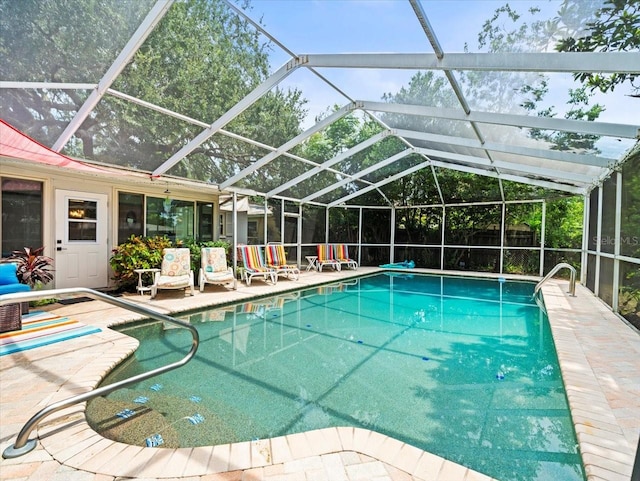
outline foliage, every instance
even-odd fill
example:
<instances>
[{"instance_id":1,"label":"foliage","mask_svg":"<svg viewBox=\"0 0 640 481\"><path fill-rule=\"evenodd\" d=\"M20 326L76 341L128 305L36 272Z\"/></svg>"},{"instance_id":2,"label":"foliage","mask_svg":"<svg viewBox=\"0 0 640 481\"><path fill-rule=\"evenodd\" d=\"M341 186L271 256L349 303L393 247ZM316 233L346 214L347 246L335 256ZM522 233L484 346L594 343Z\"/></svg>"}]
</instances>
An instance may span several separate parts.
<instances>
[{"instance_id":1,"label":"foliage","mask_svg":"<svg viewBox=\"0 0 640 481\"><path fill-rule=\"evenodd\" d=\"M201 247L224 247L228 260L231 246L229 242L221 240L214 241L198 242L194 238L189 238L183 241L177 241L175 247L189 248L190 252L191 268L196 274L201 264ZM196 281L197 283L197 276Z\"/></svg>"},{"instance_id":2,"label":"foliage","mask_svg":"<svg viewBox=\"0 0 640 481\"><path fill-rule=\"evenodd\" d=\"M581 36L570 35L559 41L556 47L558 51L565 52L627 51L638 51L640 47L640 3L636 0L606 0L605 5L594 13L591 19L587 24L588 28L585 35ZM587 73L583 72L574 74L574 78L593 90L597 89L603 92L613 91L616 86L629 82L634 92L631 96L640 98L640 87L637 83L638 73L614 73L606 76L601 73ZM565 0L564 5L566 9L572 6L579 7L579 2L575 0Z\"/></svg>"},{"instance_id":3,"label":"foliage","mask_svg":"<svg viewBox=\"0 0 640 481\"><path fill-rule=\"evenodd\" d=\"M137 2L110 2L86 0L70 2L31 0L17 1L3 0L0 5L0 78L7 80L55 82L97 82L104 74L144 16L144 11L153 5L153 0L141 0ZM0 97L0 108L15 127L38 140L50 144L58 137L88 96L87 91L30 89L18 90L7 89ZM95 127L97 120L91 117L87 121L88 127ZM84 128L79 136L83 137L88 133ZM106 25L117 26L119 28L100 28Z\"/></svg>"},{"instance_id":4,"label":"foliage","mask_svg":"<svg viewBox=\"0 0 640 481\"><path fill-rule=\"evenodd\" d=\"M192 238L174 243L166 236L145 237L132 235L128 240L114 249L109 262L114 273L114 279L119 289L127 291L134 289L138 281L138 276L134 269L149 269L161 267L163 256L163 249L172 247L181 248L190 248L191 268L195 273L200 267L202 247L224 247L228 258L230 246L228 242L219 240L217 241L197 242ZM152 279L145 280L150 283Z\"/></svg>"},{"instance_id":5,"label":"foliage","mask_svg":"<svg viewBox=\"0 0 640 481\"><path fill-rule=\"evenodd\" d=\"M599 140L599 136L566 131L546 131L539 129L531 129L529 135L533 139L545 140L551 144L551 149L565 151L577 149L583 151L596 154L601 152L595 147L595 143ZM564 115L564 119L591 121L595 121L605 109L600 103L589 107L588 95L585 87L580 87L576 89L569 89L569 99L567 103L570 107ZM554 117L553 107L548 107L537 112L537 116L542 117ZM536 104L533 100L525 101L522 105L527 110L535 108ZM531 87L527 86L522 88L522 92L530 92ZM540 92L535 94L535 98L542 98Z\"/></svg>"},{"instance_id":6,"label":"foliage","mask_svg":"<svg viewBox=\"0 0 640 481\"><path fill-rule=\"evenodd\" d=\"M174 3L111 86L115 90L198 120L212 123L267 78L269 70L267 48L257 30L220 0L187 0ZM43 2L38 0L0 1L0 77L7 80L98 83L155 2L148 0L118 2L85 0ZM201 127L106 94L63 149L66 154L147 170L154 169L202 131ZM13 125L41 142L52 145L90 94L83 90L7 89L0 97L0 110L11 114L7 118ZM271 145L280 145L299 132L299 124L306 114L300 91L273 89L225 128ZM205 142L171 170L174 175L205 180L221 181L264 155L262 149L219 133ZM240 8L249 8L249 2L241 2Z\"/></svg>"},{"instance_id":7,"label":"foliage","mask_svg":"<svg viewBox=\"0 0 640 481\"><path fill-rule=\"evenodd\" d=\"M571 248L580 249L582 246L582 231L584 204L582 197L575 196L553 200L546 203L546 214L545 247L552 248Z\"/></svg>"},{"instance_id":8,"label":"foliage","mask_svg":"<svg viewBox=\"0 0 640 481\"><path fill-rule=\"evenodd\" d=\"M573 5L573 0L566 0L559 9L555 18L548 20L539 18L540 10L532 7L525 13L519 12L508 4L497 9L491 19L487 20L478 36L479 48L486 48L490 52L530 52L549 50L564 35L575 35L584 30L585 19L595 13L594 3L581 0L580 5ZM542 74L525 73L505 75L500 72L471 72L462 74L462 82L466 87L466 93L477 104L479 100L485 108L503 112L510 108L522 107L529 113L542 117L557 117L556 107L546 102L550 77ZM531 129L528 135L533 139L548 141L555 150L578 150L595 154L600 153L594 144L599 140L598 136L556 131L542 131L538 129ZM605 108L599 104L589 105L590 95L584 86L568 89L564 119L595 121Z\"/></svg>"},{"instance_id":9,"label":"foliage","mask_svg":"<svg viewBox=\"0 0 640 481\"><path fill-rule=\"evenodd\" d=\"M24 249L13 251L8 260L17 264L17 276L20 283L29 285L32 289L48 283L53 280L54 276L52 267L53 263L53 259L47 256L41 255L44 251L44 247L33 249L29 247L24 247Z\"/></svg>"},{"instance_id":10,"label":"foliage","mask_svg":"<svg viewBox=\"0 0 640 481\"><path fill-rule=\"evenodd\" d=\"M159 268L162 262L162 249L171 247L171 242L169 238L165 236L144 237L132 235L127 241L114 248L110 260L110 265L114 274L113 278L120 289L127 290L131 290L137 285L138 277L134 270L137 269L144 269Z\"/></svg>"}]
</instances>

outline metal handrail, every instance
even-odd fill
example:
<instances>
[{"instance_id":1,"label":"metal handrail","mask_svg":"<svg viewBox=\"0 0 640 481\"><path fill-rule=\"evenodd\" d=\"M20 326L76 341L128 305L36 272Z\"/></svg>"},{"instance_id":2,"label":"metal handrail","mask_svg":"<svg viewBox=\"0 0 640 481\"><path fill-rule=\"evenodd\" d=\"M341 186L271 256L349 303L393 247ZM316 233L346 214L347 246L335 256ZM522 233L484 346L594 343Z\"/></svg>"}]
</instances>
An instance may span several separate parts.
<instances>
[{"instance_id":1,"label":"metal handrail","mask_svg":"<svg viewBox=\"0 0 640 481\"><path fill-rule=\"evenodd\" d=\"M538 293L543 283L554 276L560 269L566 268L570 270L569 293L573 296L575 296L576 274L576 269L571 265L565 262L561 262L554 266L548 274L541 280L537 283L534 289L534 296Z\"/></svg>"},{"instance_id":2,"label":"metal handrail","mask_svg":"<svg viewBox=\"0 0 640 481\"><path fill-rule=\"evenodd\" d=\"M8 304L42 299L74 297L79 294L129 310L153 319L170 323L186 328L191 332L193 339L190 350L184 358L178 361L109 385L98 388L49 405L38 412L27 421L19 433L14 444L5 449L2 455L5 459L18 457L31 451L37 446L37 439L28 439L31 432L43 418L55 412L102 395L108 394L116 390L183 366L193 358L199 345L199 338L198 331L190 324L127 301L87 288L68 288L66 289L40 290L36 291L0 295L0 306Z\"/></svg>"}]
</instances>

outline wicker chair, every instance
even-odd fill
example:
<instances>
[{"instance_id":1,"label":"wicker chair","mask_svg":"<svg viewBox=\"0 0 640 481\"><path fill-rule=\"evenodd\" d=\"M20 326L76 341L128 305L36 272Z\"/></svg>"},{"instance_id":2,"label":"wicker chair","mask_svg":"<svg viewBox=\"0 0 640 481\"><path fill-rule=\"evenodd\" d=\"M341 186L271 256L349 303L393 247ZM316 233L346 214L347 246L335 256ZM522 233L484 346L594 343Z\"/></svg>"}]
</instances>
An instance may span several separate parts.
<instances>
[{"instance_id":1,"label":"wicker chair","mask_svg":"<svg viewBox=\"0 0 640 481\"><path fill-rule=\"evenodd\" d=\"M28 313L28 302L23 303L14 303L0 306L0 332L4 332L18 330L22 329L22 313ZM0 266L0 295L14 293L31 291L28 285L20 283L17 276L17 266L13 263L2 263Z\"/></svg>"}]
</instances>

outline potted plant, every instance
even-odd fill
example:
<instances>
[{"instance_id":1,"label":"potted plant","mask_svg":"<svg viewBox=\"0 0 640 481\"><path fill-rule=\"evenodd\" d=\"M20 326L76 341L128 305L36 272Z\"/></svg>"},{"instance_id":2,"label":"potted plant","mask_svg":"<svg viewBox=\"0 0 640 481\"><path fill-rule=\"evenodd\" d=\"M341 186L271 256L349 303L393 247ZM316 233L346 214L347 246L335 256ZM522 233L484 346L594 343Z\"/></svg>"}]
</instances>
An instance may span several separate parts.
<instances>
[{"instance_id":1,"label":"potted plant","mask_svg":"<svg viewBox=\"0 0 640 481\"><path fill-rule=\"evenodd\" d=\"M24 247L23 250L15 250L7 259L7 261L16 264L17 268L16 274L20 283L29 285L31 289L38 289L53 280L54 276L52 267L53 263L53 259L47 256L42 255L44 247L33 249L29 247ZM41 305L45 305L55 301L55 299L44 299L36 301L32 301L32 305L36 306ZM29 303L25 302L21 304L22 308L22 314L28 314L29 310Z\"/></svg>"},{"instance_id":2,"label":"potted plant","mask_svg":"<svg viewBox=\"0 0 640 481\"><path fill-rule=\"evenodd\" d=\"M33 290L52 281L54 277L52 267L53 263L53 259L43 255L44 247L33 249L25 246L23 250L14 250L7 260L17 265L17 274L19 282L29 285Z\"/></svg>"}]
</instances>

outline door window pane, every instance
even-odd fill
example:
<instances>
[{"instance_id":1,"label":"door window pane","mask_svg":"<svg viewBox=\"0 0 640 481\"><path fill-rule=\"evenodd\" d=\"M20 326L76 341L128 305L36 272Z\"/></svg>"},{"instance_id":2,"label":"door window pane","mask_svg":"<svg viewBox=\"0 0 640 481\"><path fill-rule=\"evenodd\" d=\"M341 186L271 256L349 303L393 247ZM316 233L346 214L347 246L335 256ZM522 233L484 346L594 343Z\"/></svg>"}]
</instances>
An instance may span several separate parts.
<instances>
[{"instance_id":1,"label":"door window pane","mask_svg":"<svg viewBox=\"0 0 640 481\"><path fill-rule=\"evenodd\" d=\"M2 233L2 257L7 257L15 250L21 250L26 246L36 248L43 246L42 233L42 182L10 178L3 178L1 185Z\"/></svg>"},{"instance_id":2,"label":"door window pane","mask_svg":"<svg viewBox=\"0 0 640 481\"><path fill-rule=\"evenodd\" d=\"M76 199L69 199L67 210L68 215L67 219L68 225L68 241L97 241L97 202L95 201Z\"/></svg>"},{"instance_id":3,"label":"door window pane","mask_svg":"<svg viewBox=\"0 0 640 481\"><path fill-rule=\"evenodd\" d=\"M97 220L97 203L94 201L82 200L74 199L70 199L68 205L68 218L75 220Z\"/></svg>"},{"instance_id":4,"label":"door window pane","mask_svg":"<svg viewBox=\"0 0 640 481\"><path fill-rule=\"evenodd\" d=\"M297 236L298 216L286 216L284 219L285 222L284 243L297 243Z\"/></svg>"},{"instance_id":5,"label":"door window pane","mask_svg":"<svg viewBox=\"0 0 640 481\"><path fill-rule=\"evenodd\" d=\"M76 222L69 220L69 241L97 241L97 226L95 222Z\"/></svg>"}]
</instances>

